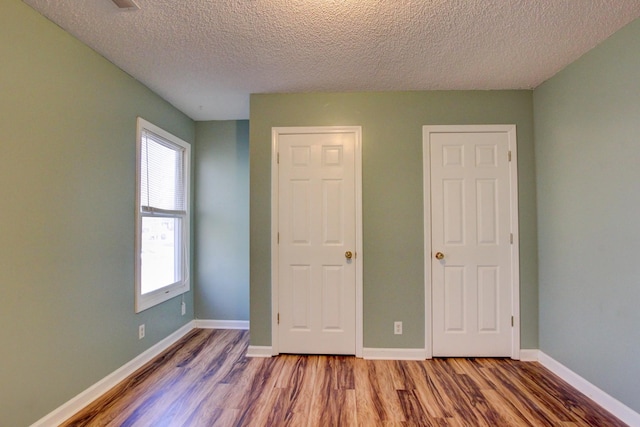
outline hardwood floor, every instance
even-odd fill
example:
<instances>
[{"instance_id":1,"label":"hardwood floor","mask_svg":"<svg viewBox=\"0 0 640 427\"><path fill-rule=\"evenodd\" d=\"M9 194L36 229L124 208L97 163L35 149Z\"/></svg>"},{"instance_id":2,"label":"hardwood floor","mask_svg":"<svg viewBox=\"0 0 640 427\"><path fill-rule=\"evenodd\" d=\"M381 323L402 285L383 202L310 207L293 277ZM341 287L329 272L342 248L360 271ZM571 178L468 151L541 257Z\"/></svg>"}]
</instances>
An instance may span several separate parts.
<instances>
[{"instance_id":1,"label":"hardwood floor","mask_svg":"<svg viewBox=\"0 0 640 427\"><path fill-rule=\"evenodd\" d=\"M435 359L427 361L369 361L352 357L283 355L266 359L245 357L248 345L248 331L194 330L154 360L66 422L62 426L151 426L155 427L192 426L603 426L612 427L625 425L537 363L498 359Z\"/></svg>"}]
</instances>

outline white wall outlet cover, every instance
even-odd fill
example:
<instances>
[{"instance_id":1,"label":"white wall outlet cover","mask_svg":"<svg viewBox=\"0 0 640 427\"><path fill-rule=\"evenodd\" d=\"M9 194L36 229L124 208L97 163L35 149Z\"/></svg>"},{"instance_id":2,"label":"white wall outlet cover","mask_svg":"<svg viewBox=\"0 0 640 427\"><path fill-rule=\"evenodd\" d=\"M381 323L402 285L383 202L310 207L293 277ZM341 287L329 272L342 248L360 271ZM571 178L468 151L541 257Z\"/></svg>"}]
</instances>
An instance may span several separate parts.
<instances>
[{"instance_id":1,"label":"white wall outlet cover","mask_svg":"<svg viewBox=\"0 0 640 427\"><path fill-rule=\"evenodd\" d=\"M394 322L394 334L402 334L402 323L401 321L398 321Z\"/></svg>"}]
</instances>

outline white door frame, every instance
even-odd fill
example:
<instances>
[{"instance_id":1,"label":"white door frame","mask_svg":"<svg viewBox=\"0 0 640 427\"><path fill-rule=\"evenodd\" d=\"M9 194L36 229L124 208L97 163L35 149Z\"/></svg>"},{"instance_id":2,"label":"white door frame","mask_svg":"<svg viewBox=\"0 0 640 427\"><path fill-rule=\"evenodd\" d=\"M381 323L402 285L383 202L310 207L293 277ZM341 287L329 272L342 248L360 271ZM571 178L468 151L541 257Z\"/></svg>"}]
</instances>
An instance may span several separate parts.
<instances>
[{"instance_id":1,"label":"white door frame","mask_svg":"<svg viewBox=\"0 0 640 427\"><path fill-rule=\"evenodd\" d=\"M278 158L279 146L278 142L280 135L308 133L308 134L329 133L353 133L355 137L355 196L356 228L355 232L356 240L355 244L356 292L356 305L355 309L356 321L355 342L356 357L362 357L363 343L363 300L362 271L363 259L362 236L362 126L320 126L318 127L272 127L271 178L271 293L272 297L271 306L272 321L271 325L272 335L272 355L279 355L279 341L277 312L279 312L279 249L278 245L279 211L279 169Z\"/></svg>"},{"instance_id":2,"label":"white door frame","mask_svg":"<svg viewBox=\"0 0 640 427\"><path fill-rule=\"evenodd\" d=\"M511 359L520 360L520 341L519 252L518 200L517 148L516 137L516 125L443 125L441 126L423 126L423 168L424 234L425 304L425 352L428 359L433 358L432 310L431 231L431 180L429 135L433 133L454 132L503 132L508 135L511 160L509 164L511 208L511 228L513 236L513 242L511 246L512 272L511 282L512 290L512 307L513 321Z\"/></svg>"}]
</instances>

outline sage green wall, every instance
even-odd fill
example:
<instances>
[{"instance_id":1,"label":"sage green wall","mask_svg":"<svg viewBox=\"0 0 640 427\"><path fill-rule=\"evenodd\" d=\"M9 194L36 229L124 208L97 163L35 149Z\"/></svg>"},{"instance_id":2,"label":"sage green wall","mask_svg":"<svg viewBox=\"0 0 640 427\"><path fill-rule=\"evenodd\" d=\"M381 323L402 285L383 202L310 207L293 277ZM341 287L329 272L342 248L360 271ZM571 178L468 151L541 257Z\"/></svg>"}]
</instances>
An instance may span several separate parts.
<instances>
[{"instance_id":1,"label":"sage green wall","mask_svg":"<svg viewBox=\"0 0 640 427\"><path fill-rule=\"evenodd\" d=\"M575 372L636 411L640 413L640 364L637 359L640 352L640 265L638 258L640 251L640 83L640 20L635 20L534 91L538 202L540 278L540 349Z\"/></svg>"},{"instance_id":2,"label":"sage green wall","mask_svg":"<svg viewBox=\"0 0 640 427\"><path fill-rule=\"evenodd\" d=\"M18 427L31 424L194 318L192 293L186 295L188 314L180 316L180 299L174 299L138 315L134 314L134 212L136 116L140 115L189 142L194 141L194 122L106 60L18 0L1 0L0 8L0 219L0 426ZM147 337L139 342L137 332L139 323L145 323Z\"/></svg>"},{"instance_id":3,"label":"sage green wall","mask_svg":"<svg viewBox=\"0 0 640 427\"><path fill-rule=\"evenodd\" d=\"M537 348L538 320L536 220L532 108L532 91L442 91L438 92L401 92L318 94L260 94L251 96L250 122L251 190L251 303L251 345L271 346L270 220L271 127L279 126L361 125L363 134L363 238L364 346L376 348L424 348L424 287L422 126L454 124L517 124L519 178L521 282L521 335L523 348ZM392 324L396 320L404 321L404 335L394 335Z\"/></svg>"},{"instance_id":4,"label":"sage green wall","mask_svg":"<svg viewBox=\"0 0 640 427\"><path fill-rule=\"evenodd\" d=\"M219 320L249 320L249 122L245 120L196 122L196 211L195 231L196 235L196 286L195 297L197 318Z\"/></svg>"}]
</instances>

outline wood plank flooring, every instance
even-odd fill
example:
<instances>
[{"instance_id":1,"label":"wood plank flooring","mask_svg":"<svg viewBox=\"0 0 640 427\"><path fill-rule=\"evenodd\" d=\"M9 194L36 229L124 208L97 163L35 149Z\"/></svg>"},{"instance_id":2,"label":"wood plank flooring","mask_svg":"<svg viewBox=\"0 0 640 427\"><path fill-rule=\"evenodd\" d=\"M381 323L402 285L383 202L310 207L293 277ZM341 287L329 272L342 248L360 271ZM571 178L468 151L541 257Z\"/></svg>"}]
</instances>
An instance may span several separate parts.
<instances>
[{"instance_id":1,"label":"wood plank flooring","mask_svg":"<svg viewBox=\"0 0 640 427\"><path fill-rule=\"evenodd\" d=\"M537 363L498 359L435 359L427 361L369 361L352 357L283 355L266 359L245 357L248 345L248 331L194 330L158 357L66 422L62 426L200 427L207 426L592 426L616 427L625 425Z\"/></svg>"}]
</instances>

